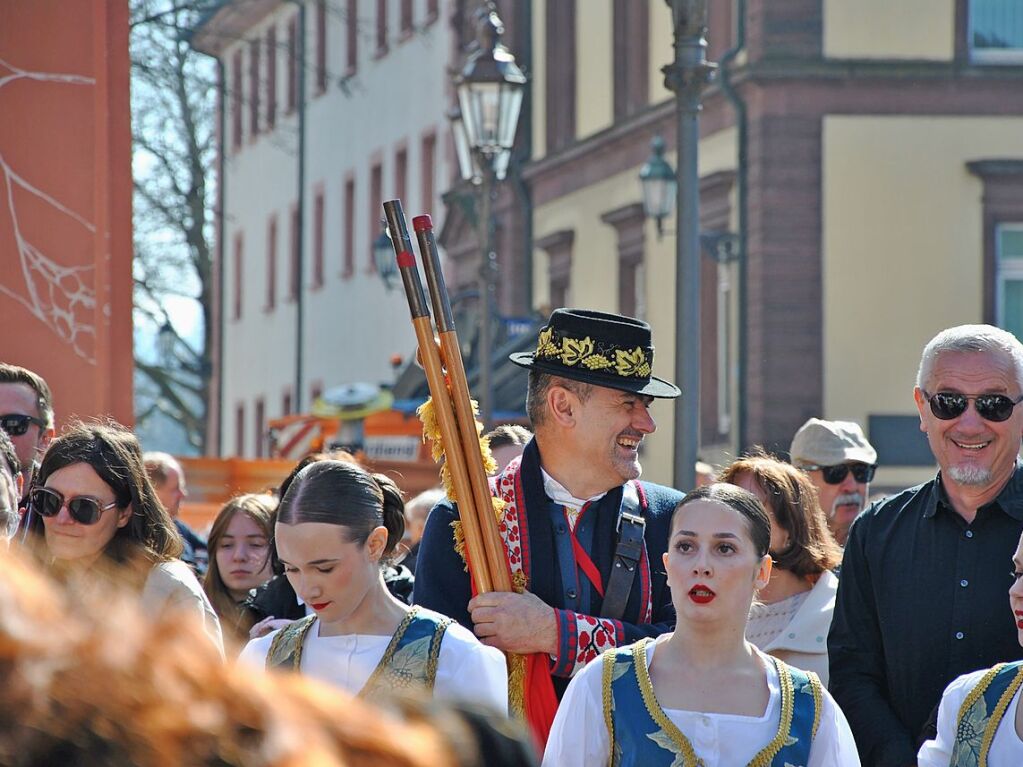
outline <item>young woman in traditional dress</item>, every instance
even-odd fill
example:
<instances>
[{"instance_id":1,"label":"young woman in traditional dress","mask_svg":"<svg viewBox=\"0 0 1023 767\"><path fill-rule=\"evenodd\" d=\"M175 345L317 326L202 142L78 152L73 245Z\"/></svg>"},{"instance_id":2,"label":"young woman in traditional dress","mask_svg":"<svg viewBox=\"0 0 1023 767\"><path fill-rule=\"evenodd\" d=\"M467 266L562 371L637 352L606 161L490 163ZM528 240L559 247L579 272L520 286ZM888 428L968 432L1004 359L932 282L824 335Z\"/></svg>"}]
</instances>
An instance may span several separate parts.
<instances>
[{"instance_id":1,"label":"young woman in traditional dress","mask_svg":"<svg viewBox=\"0 0 1023 767\"><path fill-rule=\"evenodd\" d=\"M312 463L299 472L281 500L274 532L278 557L295 592L314 613L252 642L243 650L242 659L270 667L292 668L372 700L412 686L428 690L437 698L477 704L507 712L507 675L504 654L481 644L469 631L440 614L405 604L389 594L380 570L401 539L404 527L403 505L399 489L387 476L370 474L356 464L328 460Z\"/></svg>"},{"instance_id":2,"label":"young woman in traditional dress","mask_svg":"<svg viewBox=\"0 0 1023 767\"><path fill-rule=\"evenodd\" d=\"M767 585L771 572L769 519L760 502L747 491L731 485L715 484L692 491L676 508L664 562L677 616L676 631L608 652L582 670L569 685L556 718L544 758L544 766L623 765L705 767L763 766L856 767L860 764L852 735L844 715L813 673L800 671L756 649L744 637L749 607L757 590Z\"/></svg>"},{"instance_id":3,"label":"young woman in traditional dress","mask_svg":"<svg viewBox=\"0 0 1023 767\"><path fill-rule=\"evenodd\" d=\"M832 571L841 562L842 552L829 529L814 486L805 472L759 450L732 462L721 474L720 480L749 490L762 502L771 522L770 554L773 565L769 584L759 591L752 606L746 629L746 638L759 649L800 669L816 673L826 687L828 680L827 638L832 618L839 581Z\"/></svg>"},{"instance_id":4,"label":"young woman in traditional dress","mask_svg":"<svg viewBox=\"0 0 1023 767\"><path fill-rule=\"evenodd\" d=\"M1023 763L1023 706L1019 706L1023 683L1023 661L1001 664L958 677L945 690L938 709L937 738L924 742L918 754L918 767L974 767L985 764L989 767L1017 767ZM1021 537L1012 561L1012 584L1008 591L1010 605L1017 627L1019 643L1023 646L1023 537Z\"/></svg>"}]
</instances>

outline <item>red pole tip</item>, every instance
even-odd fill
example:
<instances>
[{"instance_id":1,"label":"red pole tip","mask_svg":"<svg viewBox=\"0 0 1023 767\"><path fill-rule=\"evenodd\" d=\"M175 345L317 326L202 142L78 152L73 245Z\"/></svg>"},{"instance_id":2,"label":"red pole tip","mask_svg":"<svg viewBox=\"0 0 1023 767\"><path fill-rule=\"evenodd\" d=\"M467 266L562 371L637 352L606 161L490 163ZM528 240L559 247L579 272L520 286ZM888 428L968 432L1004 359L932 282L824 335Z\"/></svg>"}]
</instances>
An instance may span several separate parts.
<instances>
[{"instance_id":1,"label":"red pole tip","mask_svg":"<svg viewBox=\"0 0 1023 767\"><path fill-rule=\"evenodd\" d=\"M424 214L419 216L414 217L412 222L414 230L417 232L429 230L433 228L431 216L427 214Z\"/></svg>"},{"instance_id":2,"label":"red pole tip","mask_svg":"<svg viewBox=\"0 0 1023 767\"><path fill-rule=\"evenodd\" d=\"M415 259L413 254L408 251L403 251L396 256L397 265L401 268L405 268L415 266Z\"/></svg>"}]
</instances>

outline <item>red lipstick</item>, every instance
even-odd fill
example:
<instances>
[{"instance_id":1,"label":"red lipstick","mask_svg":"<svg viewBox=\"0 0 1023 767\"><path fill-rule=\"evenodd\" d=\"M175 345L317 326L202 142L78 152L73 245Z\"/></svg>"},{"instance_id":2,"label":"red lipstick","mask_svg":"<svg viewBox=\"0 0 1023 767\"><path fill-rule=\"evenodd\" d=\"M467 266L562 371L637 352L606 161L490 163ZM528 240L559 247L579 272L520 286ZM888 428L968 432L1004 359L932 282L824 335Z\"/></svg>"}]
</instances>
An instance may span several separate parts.
<instances>
[{"instance_id":1,"label":"red lipstick","mask_svg":"<svg viewBox=\"0 0 1023 767\"><path fill-rule=\"evenodd\" d=\"M1023 611L1019 610L1013 612L1016 618L1016 624L1018 629L1023 629Z\"/></svg>"},{"instance_id":2,"label":"red lipstick","mask_svg":"<svg viewBox=\"0 0 1023 767\"><path fill-rule=\"evenodd\" d=\"M325 603L310 603L310 605L315 611L319 612L326 608L331 602L327 602Z\"/></svg>"},{"instance_id":3,"label":"red lipstick","mask_svg":"<svg viewBox=\"0 0 1023 767\"><path fill-rule=\"evenodd\" d=\"M702 584L696 584L688 593L689 598L697 604L709 604L716 596L715 592L708 587Z\"/></svg>"}]
</instances>

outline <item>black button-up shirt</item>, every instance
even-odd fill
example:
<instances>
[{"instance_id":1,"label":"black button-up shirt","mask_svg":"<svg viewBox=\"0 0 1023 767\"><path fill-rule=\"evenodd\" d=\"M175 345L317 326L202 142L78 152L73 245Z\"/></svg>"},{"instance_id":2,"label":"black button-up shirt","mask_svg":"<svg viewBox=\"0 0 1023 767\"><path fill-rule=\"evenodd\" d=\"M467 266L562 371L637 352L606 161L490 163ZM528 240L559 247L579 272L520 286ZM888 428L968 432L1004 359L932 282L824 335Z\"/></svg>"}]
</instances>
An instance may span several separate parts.
<instances>
[{"instance_id":1,"label":"black button-up shirt","mask_svg":"<svg viewBox=\"0 0 1023 767\"><path fill-rule=\"evenodd\" d=\"M876 503L857 518L851 528L844 556L835 611L829 636L830 690L850 722L864 767L902 767L916 763L916 740L947 684L960 675L1023 656L1008 599L1013 556L1023 527L1023 464L1018 463L1013 476L995 500L979 509L970 525L951 508L939 478Z\"/></svg>"}]
</instances>

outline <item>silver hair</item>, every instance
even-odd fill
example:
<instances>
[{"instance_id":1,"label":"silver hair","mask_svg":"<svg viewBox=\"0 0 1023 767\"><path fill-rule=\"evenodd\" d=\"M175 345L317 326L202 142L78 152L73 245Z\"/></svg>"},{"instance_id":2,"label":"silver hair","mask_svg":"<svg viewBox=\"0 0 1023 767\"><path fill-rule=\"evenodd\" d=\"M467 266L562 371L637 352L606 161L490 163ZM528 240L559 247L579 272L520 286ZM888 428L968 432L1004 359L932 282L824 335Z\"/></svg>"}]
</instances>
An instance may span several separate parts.
<instances>
[{"instance_id":1,"label":"silver hair","mask_svg":"<svg viewBox=\"0 0 1023 767\"><path fill-rule=\"evenodd\" d=\"M923 390L929 381L935 362L940 355L949 352L970 352L974 353L993 352L1003 352L1009 355L1015 369L1017 383L1023 391L1023 344L1010 332L990 325L976 324L963 325L946 329L937 334L924 348L917 374L916 386Z\"/></svg>"},{"instance_id":2,"label":"silver hair","mask_svg":"<svg viewBox=\"0 0 1023 767\"><path fill-rule=\"evenodd\" d=\"M422 492L407 502L405 504L405 517L411 519L420 516L425 519L435 505L446 497L446 491L442 488L432 488Z\"/></svg>"}]
</instances>

